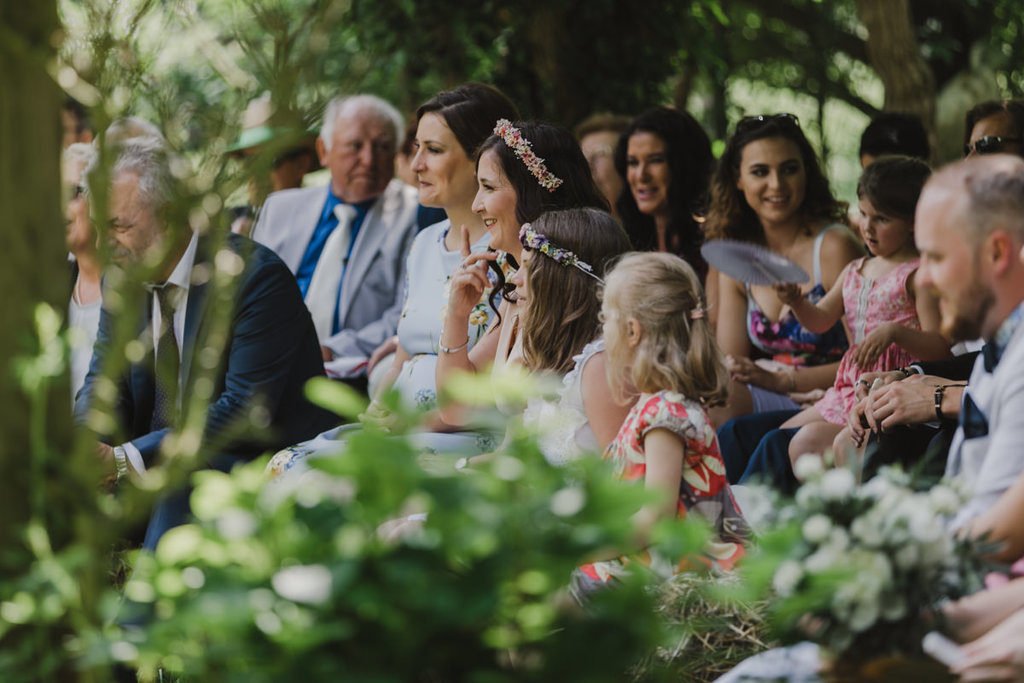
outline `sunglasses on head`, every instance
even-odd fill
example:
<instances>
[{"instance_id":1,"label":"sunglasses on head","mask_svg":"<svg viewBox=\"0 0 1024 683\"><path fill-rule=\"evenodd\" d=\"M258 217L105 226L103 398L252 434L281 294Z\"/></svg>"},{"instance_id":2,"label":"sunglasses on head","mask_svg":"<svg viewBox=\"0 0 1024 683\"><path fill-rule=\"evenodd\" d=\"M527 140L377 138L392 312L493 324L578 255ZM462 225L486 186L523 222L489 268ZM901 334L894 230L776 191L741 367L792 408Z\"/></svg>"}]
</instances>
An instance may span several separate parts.
<instances>
[{"instance_id":1,"label":"sunglasses on head","mask_svg":"<svg viewBox=\"0 0 1024 683\"><path fill-rule=\"evenodd\" d=\"M799 120L797 116L790 113L781 113L777 114L766 114L742 117L735 128L737 133L751 130L770 123L777 123L788 124L799 127Z\"/></svg>"},{"instance_id":2,"label":"sunglasses on head","mask_svg":"<svg viewBox=\"0 0 1024 683\"><path fill-rule=\"evenodd\" d=\"M1020 143L1020 138L996 136L984 136L973 142L964 145L963 154L968 157L972 152L980 155L997 153L1002 151L1004 145L1010 143Z\"/></svg>"}]
</instances>

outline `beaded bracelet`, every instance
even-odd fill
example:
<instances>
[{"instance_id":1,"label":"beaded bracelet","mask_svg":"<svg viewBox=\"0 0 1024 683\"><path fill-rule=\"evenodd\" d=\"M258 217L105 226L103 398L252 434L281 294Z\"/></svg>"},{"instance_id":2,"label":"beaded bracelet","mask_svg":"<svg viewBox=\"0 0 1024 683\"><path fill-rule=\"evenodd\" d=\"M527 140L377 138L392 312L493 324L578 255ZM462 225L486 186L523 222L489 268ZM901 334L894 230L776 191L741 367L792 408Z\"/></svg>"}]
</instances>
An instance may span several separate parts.
<instances>
[{"instance_id":1,"label":"beaded bracelet","mask_svg":"<svg viewBox=\"0 0 1024 683\"><path fill-rule=\"evenodd\" d=\"M934 394L934 405L936 416L940 423L946 419L942 413L942 404L945 390L948 388L960 388L965 387L968 385L960 383L962 384L949 384L936 386Z\"/></svg>"}]
</instances>

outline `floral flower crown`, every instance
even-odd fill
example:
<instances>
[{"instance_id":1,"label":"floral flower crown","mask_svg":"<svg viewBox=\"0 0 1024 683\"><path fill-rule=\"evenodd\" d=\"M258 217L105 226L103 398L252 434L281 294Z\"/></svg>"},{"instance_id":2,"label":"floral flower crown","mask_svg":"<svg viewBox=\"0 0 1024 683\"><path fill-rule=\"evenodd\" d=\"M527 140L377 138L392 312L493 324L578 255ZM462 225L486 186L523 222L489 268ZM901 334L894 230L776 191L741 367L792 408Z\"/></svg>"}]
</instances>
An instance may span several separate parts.
<instances>
[{"instance_id":1,"label":"floral flower crown","mask_svg":"<svg viewBox=\"0 0 1024 683\"><path fill-rule=\"evenodd\" d=\"M513 126L509 120L504 118L497 120L493 133L501 138L505 143L524 164L541 186L551 192L560 186L564 182L548 170L543 159L539 157L533 152L531 143L524 137L519 129Z\"/></svg>"},{"instance_id":2,"label":"floral flower crown","mask_svg":"<svg viewBox=\"0 0 1024 683\"><path fill-rule=\"evenodd\" d=\"M520 242L526 248L537 251L564 266L571 266L579 270L603 284L603 280L594 273L591 265L579 259L575 252L553 245L546 236L536 231L529 222L522 226L520 233Z\"/></svg>"}]
</instances>

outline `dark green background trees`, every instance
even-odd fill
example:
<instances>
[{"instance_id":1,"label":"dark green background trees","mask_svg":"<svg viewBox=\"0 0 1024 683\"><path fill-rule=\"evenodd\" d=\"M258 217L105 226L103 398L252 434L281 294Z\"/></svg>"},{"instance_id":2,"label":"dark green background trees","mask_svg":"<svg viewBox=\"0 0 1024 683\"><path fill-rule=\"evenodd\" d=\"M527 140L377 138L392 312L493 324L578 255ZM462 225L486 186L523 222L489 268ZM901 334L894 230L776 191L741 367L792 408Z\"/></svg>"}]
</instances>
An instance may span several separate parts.
<instances>
[{"instance_id":1,"label":"dark green background trees","mask_svg":"<svg viewBox=\"0 0 1024 683\"><path fill-rule=\"evenodd\" d=\"M594 111L633 113L662 102L689 109L704 123L713 139L722 140L740 115L788 109L797 113L821 152L841 193L849 199L857 172L856 139L869 118L884 109L919 113L935 135L938 162L958 156L964 111L974 102L1020 94L1024 72L1015 68L1024 52L1024 7L1013 0L685 0L674 2L606 0L533 0L454 3L437 0L261 0L249 4L222 0L183 0L113 4L90 0L66 0L60 5L72 39L63 45L62 56L82 80L105 91L103 70L130 71L131 96L103 102L109 116L128 111L163 120L182 146L211 157L220 154L216 141L237 126L246 101L269 90L282 121L315 122L324 101L337 92L371 91L389 98L407 113L440 89L474 78L499 85L518 103L524 115L572 126ZM82 57L100 46L107 47L105 59ZM84 97L98 104L100 96L81 86ZM123 18L133 7L138 20Z\"/></svg>"}]
</instances>

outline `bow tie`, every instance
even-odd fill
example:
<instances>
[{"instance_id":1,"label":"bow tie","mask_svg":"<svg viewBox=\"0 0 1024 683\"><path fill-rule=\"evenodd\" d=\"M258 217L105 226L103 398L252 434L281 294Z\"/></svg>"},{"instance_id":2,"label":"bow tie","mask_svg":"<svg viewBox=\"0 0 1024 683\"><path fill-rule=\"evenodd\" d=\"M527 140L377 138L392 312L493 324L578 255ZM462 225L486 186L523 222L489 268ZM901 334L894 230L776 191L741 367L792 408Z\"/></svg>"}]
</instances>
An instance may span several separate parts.
<instances>
[{"instance_id":1,"label":"bow tie","mask_svg":"<svg viewBox=\"0 0 1024 683\"><path fill-rule=\"evenodd\" d=\"M960 425L963 429L965 439L972 439L987 436L989 432L989 425L985 416L975 403L970 395L969 391L965 393L960 415Z\"/></svg>"},{"instance_id":2,"label":"bow tie","mask_svg":"<svg viewBox=\"0 0 1024 683\"><path fill-rule=\"evenodd\" d=\"M983 362L983 366L986 372L993 373L999 362L1004 350L997 347L1000 346L993 341L986 342L981 351Z\"/></svg>"}]
</instances>

